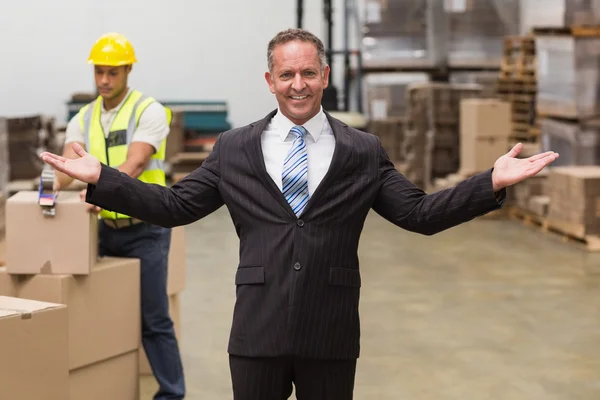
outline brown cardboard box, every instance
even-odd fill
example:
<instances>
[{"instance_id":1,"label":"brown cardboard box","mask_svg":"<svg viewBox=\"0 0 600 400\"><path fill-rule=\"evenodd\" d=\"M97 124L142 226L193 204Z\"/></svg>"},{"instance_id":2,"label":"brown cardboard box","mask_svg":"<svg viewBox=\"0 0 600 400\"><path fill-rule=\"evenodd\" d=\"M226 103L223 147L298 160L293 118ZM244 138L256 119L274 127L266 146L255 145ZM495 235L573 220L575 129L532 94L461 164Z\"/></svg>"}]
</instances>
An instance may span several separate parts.
<instances>
[{"instance_id":1,"label":"brown cardboard box","mask_svg":"<svg viewBox=\"0 0 600 400\"><path fill-rule=\"evenodd\" d=\"M133 351L75 370L71 371L69 376L70 396L70 400L139 400L138 351Z\"/></svg>"},{"instance_id":2,"label":"brown cardboard box","mask_svg":"<svg viewBox=\"0 0 600 400\"><path fill-rule=\"evenodd\" d=\"M138 349L140 345L141 316L140 297L140 263L139 259L123 258L103 258L95 265L88 276L56 275L42 275L19 276L16 286L16 297L57 303L67 305L69 318L69 369L71 370ZM0 283L7 275L0 273Z\"/></svg>"},{"instance_id":3,"label":"brown cardboard box","mask_svg":"<svg viewBox=\"0 0 600 400\"><path fill-rule=\"evenodd\" d=\"M511 123L511 103L496 99L462 99L460 105L460 138L467 137L487 138L492 137L506 138L510 136L512 130Z\"/></svg>"},{"instance_id":4,"label":"brown cardboard box","mask_svg":"<svg viewBox=\"0 0 600 400\"><path fill-rule=\"evenodd\" d=\"M181 338L181 322L180 299L179 294L174 294L169 297L169 307L170 315L173 321L174 325L175 332L178 342ZM143 348L140 344L139 355L139 375L153 375L147 357Z\"/></svg>"},{"instance_id":5,"label":"brown cardboard box","mask_svg":"<svg viewBox=\"0 0 600 400\"><path fill-rule=\"evenodd\" d=\"M5 267L0 267L0 296L17 297L18 280L18 276L8 274Z\"/></svg>"},{"instance_id":6,"label":"brown cardboard box","mask_svg":"<svg viewBox=\"0 0 600 400\"><path fill-rule=\"evenodd\" d=\"M4 238L0 238L0 266L4 266L6 262L6 242Z\"/></svg>"},{"instance_id":7,"label":"brown cardboard box","mask_svg":"<svg viewBox=\"0 0 600 400\"><path fill-rule=\"evenodd\" d=\"M97 258L98 241L97 236L97 217L86 210L86 203L81 201L77 192L60 192L56 204L56 214L53 218L44 216L38 203L38 192L32 191L23 191L16 194L8 199L6 205L6 222L7 260L8 272L12 274L62 274L87 275Z\"/></svg>"},{"instance_id":8,"label":"brown cardboard box","mask_svg":"<svg viewBox=\"0 0 600 400\"><path fill-rule=\"evenodd\" d=\"M582 238L586 235L600 235L600 166L567 166L551 168L547 184L548 196L550 200L548 211L548 221L550 225L574 236Z\"/></svg>"},{"instance_id":9,"label":"brown cardboard box","mask_svg":"<svg viewBox=\"0 0 600 400\"><path fill-rule=\"evenodd\" d=\"M474 137L461 137L460 150L460 170L462 175L466 175L487 170L493 167L497 159L508 152L508 137L492 137L488 138Z\"/></svg>"},{"instance_id":10,"label":"brown cardboard box","mask_svg":"<svg viewBox=\"0 0 600 400\"><path fill-rule=\"evenodd\" d=\"M172 229L171 242L168 263L168 274L167 291L169 295L177 294L183 291L185 287L186 277L186 251L185 230L185 226L179 226Z\"/></svg>"},{"instance_id":11,"label":"brown cardboard box","mask_svg":"<svg viewBox=\"0 0 600 400\"><path fill-rule=\"evenodd\" d=\"M0 296L0 395L1 399L36 400L68 400L68 320L67 309L64 305L38 302L31 300Z\"/></svg>"}]
</instances>

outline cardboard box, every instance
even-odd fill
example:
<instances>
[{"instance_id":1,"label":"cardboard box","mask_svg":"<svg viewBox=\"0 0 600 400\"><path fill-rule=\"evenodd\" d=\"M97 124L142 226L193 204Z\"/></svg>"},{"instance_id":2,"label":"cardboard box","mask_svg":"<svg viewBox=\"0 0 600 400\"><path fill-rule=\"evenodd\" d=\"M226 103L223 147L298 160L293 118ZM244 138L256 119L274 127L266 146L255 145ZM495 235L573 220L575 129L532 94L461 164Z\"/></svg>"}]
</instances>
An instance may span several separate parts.
<instances>
[{"instance_id":1,"label":"cardboard box","mask_svg":"<svg viewBox=\"0 0 600 400\"><path fill-rule=\"evenodd\" d=\"M6 268L7 267L0 267L0 296L17 297L18 280L18 276L8 274Z\"/></svg>"},{"instance_id":2,"label":"cardboard box","mask_svg":"<svg viewBox=\"0 0 600 400\"><path fill-rule=\"evenodd\" d=\"M6 263L6 242L4 238L0 238L0 266L4 266Z\"/></svg>"},{"instance_id":3,"label":"cardboard box","mask_svg":"<svg viewBox=\"0 0 600 400\"><path fill-rule=\"evenodd\" d=\"M460 134L461 138L465 137L488 138L492 137L497 138L507 138L511 135L512 129L511 104L505 101L494 99L462 99L460 105Z\"/></svg>"},{"instance_id":4,"label":"cardboard box","mask_svg":"<svg viewBox=\"0 0 600 400\"><path fill-rule=\"evenodd\" d=\"M67 309L64 305L47 303L11 297L0 296L0 397L4 399L33 400L68 400L68 320Z\"/></svg>"},{"instance_id":5,"label":"cardboard box","mask_svg":"<svg viewBox=\"0 0 600 400\"><path fill-rule=\"evenodd\" d=\"M139 259L121 258L103 258L95 265L88 276L56 275L41 275L19 276L16 282L16 297L68 305L69 347L69 369L71 370L138 349L141 342L140 263ZM5 281L8 274L0 272L0 282Z\"/></svg>"},{"instance_id":6,"label":"cardboard box","mask_svg":"<svg viewBox=\"0 0 600 400\"><path fill-rule=\"evenodd\" d=\"M508 152L508 137L492 137L488 138L474 137L461 137L460 150L460 168L461 174L466 175L487 170L493 167L498 158Z\"/></svg>"},{"instance_id":7,"label":"cardboard box","mask_svg":"<svg viewBox=\"0 0 600 400\"><path fill-rule=\"evenodd\" d=\"M169 307L170 315L173 321L176 336L179 342L181 339L181 322L180 299L179 294L174 294L169 297ZM139 354L139 375L153 375L150 365L143 347L144 346L140 345Z\"/></svg>"},{"instance_id":8,"label":"cardboard box","mask_svg":"<svg viewBox=\"0 0 600 400\"><path fill-rule=\"evenodd\" d=\"M178 294L184 290L186 281L186 251L185 228L184 226L179 226L172 229L172 233L168 263L167 290L168 295Z\"/></svg>"},{"instance_id":9,"label":"cardboard box","mask_svg":"<svg viewBox=\"0 0 600 400\"><path fill-rule=\"evenodd\" d=\"M138 353L136 350L70 372L69 380L70 400L139 400Z\"/></svg>"},{"instance_id":10,"label":"cardboard box","mask_svg":"<svg viewBox=\"0 0 600 400\"><path fill-rule=\"evenodd\" d=\"M600 166L568 166L551 168L548 180L547 188L550 201L548 211L548 221L550 225L558 228L565 233L582 238L586 235L600 235Z\"/></svg>"},{"instance_id":11,"label":"cardboard box","mask_svg":"<svg viewBox=\"0 0 600 400\"><path fill-rule=\"evenodd\" d=\"M6 205L6 222L7 262L8 272L12 274L62 274L85 275L89 274L91 266L96 262L98 249L97 216L86 211L86 203L81 201L77 192L60 192L56 204L56 214L53 218L44 216L38 203L38 192L32 191L23 191L16 194L8 199Z\"/></svg>"}]
</instances>

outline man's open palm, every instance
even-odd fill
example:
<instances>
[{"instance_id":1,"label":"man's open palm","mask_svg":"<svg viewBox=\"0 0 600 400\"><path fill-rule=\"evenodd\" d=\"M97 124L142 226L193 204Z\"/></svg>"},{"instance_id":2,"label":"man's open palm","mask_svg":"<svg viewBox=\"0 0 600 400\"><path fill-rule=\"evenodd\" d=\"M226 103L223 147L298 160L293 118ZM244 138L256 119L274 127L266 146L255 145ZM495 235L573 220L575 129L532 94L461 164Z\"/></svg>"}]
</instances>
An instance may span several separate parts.
<instances>
[{"instance_id":1,"label":"man's open palm","mask_svg":"<svg viewBox=\"0 0 600 400\"><path fill-rule=\"evenodd\" d=\"M43 161L50 165L58 171L83 182L93 184L97 184L101 170L101 165L98 159L97 159L88 153L77 143L73 143L72 147L78 157L74 159L68 159L49 152L43 152L40 156Z\"/></svg>"},{"instance_id":2,"label":"man's open palm","mask_svg":"<svg viewBox=\"0 0 600 400\"><path fill-rule=\"evenodd\" d=\"M523 145L519 142L506 154L501 157L495 162L492 177L494 191L513 185L537 174L545 167L557 159L559 155L552 151L541 153L525 159L518 159L516 157L522 149Z\"/></svg>"}]
</instances>

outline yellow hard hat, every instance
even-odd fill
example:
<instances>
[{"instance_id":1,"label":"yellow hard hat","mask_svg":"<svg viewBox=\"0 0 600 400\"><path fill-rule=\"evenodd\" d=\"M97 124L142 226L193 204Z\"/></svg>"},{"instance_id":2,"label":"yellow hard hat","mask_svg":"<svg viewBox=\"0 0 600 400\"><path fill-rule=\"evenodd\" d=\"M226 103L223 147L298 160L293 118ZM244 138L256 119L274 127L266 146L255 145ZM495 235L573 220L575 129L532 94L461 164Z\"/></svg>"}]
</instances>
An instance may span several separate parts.
<instances>
[{"instance_id":1,"label":"yellow hard hat","mask_svg":"<svg viewBox=\"0 0 600 400\"><path fill-rule=\"evenodd\" d=\"M100 37L93 46L87 63L96 65L117 66L132 64L137 61L133 47L129 41L124 35L117 33L107 33Z\"/></svg>"}]
</instances>

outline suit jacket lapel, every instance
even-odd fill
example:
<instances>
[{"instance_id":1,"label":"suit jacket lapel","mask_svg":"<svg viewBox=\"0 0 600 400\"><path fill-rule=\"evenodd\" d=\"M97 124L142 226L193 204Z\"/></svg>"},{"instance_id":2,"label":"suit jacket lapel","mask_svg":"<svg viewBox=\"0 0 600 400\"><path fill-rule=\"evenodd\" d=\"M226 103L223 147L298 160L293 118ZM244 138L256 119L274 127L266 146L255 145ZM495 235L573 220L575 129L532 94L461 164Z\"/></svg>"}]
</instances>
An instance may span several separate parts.
<instances>
[{"instance_id":1,"label":"suit jacket lapel","mask_svg":"<svg viewBox=\"0 0 600 400\"><path fill-rule=\"evenodd\" d=\"M348 132L348 126L340 121L331 117L330 113L324 112L332 129L336 142L331 164L326 174L315 191L311 196L307 205L303 211L302 215L304 215L321 199L323 195L335 180L338 174L342 171L345 164L352 151L353 142L351 137Z\"/></svg>"},{"instance_id":2,"label":"suit jacket lapel","mask_svg":"<svg viewBox=\"0 0 600 400\"><path fill-rule=\"evenodd\" d=\"M295 218L296 216L289 204L275 183L271 178L266 169L262 149L261 138L263 132L274 115L276 114L277 110L274 110L263 119L250 125L251 130L244 144L244 149L247 155L252 168L257 176L265 187L280 205L291 215Z\"/></svg>"}]
</instances>

